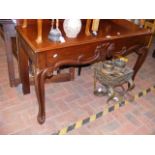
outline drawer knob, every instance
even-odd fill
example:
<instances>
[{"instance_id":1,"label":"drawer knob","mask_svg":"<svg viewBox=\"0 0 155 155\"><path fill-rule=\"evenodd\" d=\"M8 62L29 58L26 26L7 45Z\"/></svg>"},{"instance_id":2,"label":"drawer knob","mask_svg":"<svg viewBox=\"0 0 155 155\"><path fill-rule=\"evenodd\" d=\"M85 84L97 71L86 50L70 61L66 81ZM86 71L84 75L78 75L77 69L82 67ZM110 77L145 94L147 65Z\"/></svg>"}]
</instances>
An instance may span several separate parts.
<instances>
[{"instance_id":1,"label":"drawer knob","mask_svg":"<svg viewBox=\"0 0 155 155\"><path fill-rule=\"evenodd\" d=\"M58 57L58 54L54 54L53 57L54 58Z\"/></svg>"}]
</instances>

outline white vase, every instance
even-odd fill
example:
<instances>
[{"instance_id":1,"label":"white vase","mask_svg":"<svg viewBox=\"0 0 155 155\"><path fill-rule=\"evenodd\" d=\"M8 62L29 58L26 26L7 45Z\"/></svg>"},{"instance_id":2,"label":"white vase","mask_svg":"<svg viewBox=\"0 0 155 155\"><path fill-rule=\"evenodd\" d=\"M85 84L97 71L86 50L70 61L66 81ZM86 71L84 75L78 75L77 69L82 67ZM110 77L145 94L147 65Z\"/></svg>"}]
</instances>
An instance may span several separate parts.
<instances>
[{"instance_id":1,"label":"white vase","mask_svg":"<svg viewBox=\"0 0 155 155\"><path fill-rule=\"evenodd\" d=\"M139 19L135 19L134 22L136 25L139 25Z\"/></svg>"},{"instance_id":2,"label":"white vase","mask_svg":"<svg viewBox=\"0 0 155 155\"><path fill-rule=\"evenodd\" d=\"M70 38L76 38L79 33L81 29L82 24L80 19L65 19L63 25L63 27L67 37Z\"/></svg>"}]
</instances>

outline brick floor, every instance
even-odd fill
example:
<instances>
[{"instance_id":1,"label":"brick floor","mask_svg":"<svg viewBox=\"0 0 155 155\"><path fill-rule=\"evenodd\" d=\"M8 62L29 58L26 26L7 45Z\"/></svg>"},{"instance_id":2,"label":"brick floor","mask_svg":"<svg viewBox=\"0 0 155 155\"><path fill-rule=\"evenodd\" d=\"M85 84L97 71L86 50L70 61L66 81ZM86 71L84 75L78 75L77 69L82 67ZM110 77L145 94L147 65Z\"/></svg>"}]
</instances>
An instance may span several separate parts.
<instances>
[{"instance_id":1,"label":"brick floor","mask_svg":"<svg viewBox=\"0 0 155 155\"><path fill-rule=\"evenodd\" d=\"M10 89L9 84L7 67L4 44L0 37L0 134L52 134L60 129L87 117L100 111L106 106L106 101L107 97L97 97L93 95L93 76L92 71L90 67L86 67L82 69L82 76L76 76L75 80L70 82L46 84L45 90L46 92L46 121L43 125L39 125L36 118L38 110L38 107L34 89L34 86L31 86L31 93L27 95L22 95L21 85ZM93 122L87 124L78 129L72 131L67 134L72 134L130 134L155 134L155 92L151 92L147 96L140 98L135 102L121 108L116 111L109 113ZM155 64L155 60L151 56L152 53L150 49L150 53L145 63L138 74L135 80L136 86L132 93L133 95L137 93L142 89L148 88L154 84L155 70L154 68ZM135 54L129 56L129 64L131 67L135 60ZM16 74L18 73L17 64L16 65Z\"/></svg>"}]
</instances>

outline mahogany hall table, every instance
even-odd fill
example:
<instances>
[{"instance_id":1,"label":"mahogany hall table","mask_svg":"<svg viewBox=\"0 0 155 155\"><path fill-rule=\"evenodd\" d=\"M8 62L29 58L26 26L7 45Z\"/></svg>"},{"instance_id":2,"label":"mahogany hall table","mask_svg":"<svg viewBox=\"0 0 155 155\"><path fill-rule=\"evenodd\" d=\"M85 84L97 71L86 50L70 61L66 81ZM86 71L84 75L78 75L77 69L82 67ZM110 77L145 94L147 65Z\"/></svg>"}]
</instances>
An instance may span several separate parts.
<instances>
[{"instance_id":1,"label":"mahogany hall table","mask_svg":"<svg viewBox=\"0 0 155 155\"><path fill-rule=\"evenodd\" d=\"M152 32L148 30L140 28L129 21L125 20L101 20L97 36L86 36L85 31L85 27L84 22L81 31L77 38L73 39L65 38L66 42L64 43L57 43L53 42L48 39L48 34L50 30L50 25L43 24L43 28L42 31L43 35L42 42L38 44L36 41L37 32L36 27L31 25L24 29L18 25L16 29L17 31L17 36L19 52L18 54L19 60L19 66L20 76L22 84L23 93L25 94L30 93L29 71L28 66L28 59L31 59L34 67L34 80L36 93L38 101L39 108L38 117L38 122L41 124L45 122L45 92L44 87L45 79L50 77L53 79L60 78L59 73L57 76L53 75L53 71L58 70L62 66L67 65L71 66L80 65L90 64L108 58L121 55L124 56L133 53L137 53L137 60L134 66L134 73L133 80L137 72L142 65L147 55L148 51L147 45ZM71 74L67 75L64 75L64 79L69 80L74 79L74 71L71 67ZM60 28L64 37L65 35L61 26Z\"/></svg>"}]
</instances>

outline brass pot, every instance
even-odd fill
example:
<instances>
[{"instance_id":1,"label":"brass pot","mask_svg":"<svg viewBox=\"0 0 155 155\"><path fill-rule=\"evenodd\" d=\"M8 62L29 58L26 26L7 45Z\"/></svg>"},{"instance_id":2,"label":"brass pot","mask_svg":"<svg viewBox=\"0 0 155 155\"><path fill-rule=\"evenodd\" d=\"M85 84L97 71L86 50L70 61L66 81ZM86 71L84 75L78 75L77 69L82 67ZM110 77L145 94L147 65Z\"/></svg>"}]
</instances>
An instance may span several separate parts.
<instances>
[{"instance_id":1,"label":"brass pot","mask_svg":"<svg viewBox=\"0 0 155 155\"><path fill-rule=\"evenodd\" d=\"M115 67L121 68L121 69L125 67L126 65L125 61L118 59L117 58L114 62Z\"/></svg>"},{"instance_id":2,"label":"brass pot","mask_svg":"<svg viewBox=\"0 0 155 155\"><path fill-rule=\"evenodd\" d=\"M103 68L108 71L112 71L114 68L114 63L112 61L108 60L103 63Z\"/></svg>"}]
</instances>

